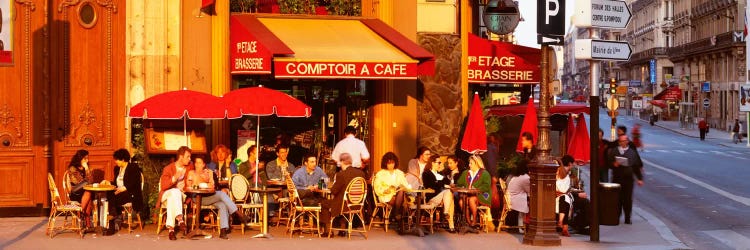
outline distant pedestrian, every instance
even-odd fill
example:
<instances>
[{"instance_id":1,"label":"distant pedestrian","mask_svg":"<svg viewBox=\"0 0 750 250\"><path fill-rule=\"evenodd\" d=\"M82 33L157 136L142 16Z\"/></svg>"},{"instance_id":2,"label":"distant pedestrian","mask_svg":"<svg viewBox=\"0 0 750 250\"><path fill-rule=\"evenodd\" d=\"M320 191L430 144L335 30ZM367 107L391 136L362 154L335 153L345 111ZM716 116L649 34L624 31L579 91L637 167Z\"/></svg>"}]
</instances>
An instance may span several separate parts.
<instances>
[{"instance_id":1,"label":"distant pedestrian","mask_svg":"<svg viewBox=\"0 0 750 250\"><path fill-rule=\"evenodd\" d=\"M642 172L643 164L637 150L630 145L631 143L626 135L620 135L617 142L618 146L614 148L611 148L608 154L608 160L612 165L613 182L617 183L621 185L620 200L620 207L617 213L624 212L625 216L625 224L631 224L632 202L634 175L637 179L637 184L642 187L643 183L643 174Z\"/></svg>"},{"instance_id":2,"label":"distant pedestrian","mask_svg":"<svg viewBox=\"0 0 750 250\"><path fill-rule=\"evenodd\" d=\"M641 125L636 123L633 128L632 127L631 134L633 139L632 141L636 148L641 150L642 151L644 147L641 137L640 126Z\"/></svg>"},{"instance_id":3,"label":"distant pedestrian","mask_svg":"<svg viewBox=\"0 0 750 250\"><path fill-rule=\"evenodd\" d=\"M604 138L604 132L600 127L599 132L599 137L598 154L600 177L600 182L609 182L609 175L610 163L607 159L607 152L610 147L610 142Z\"/></svg>"},{"instance_id":4,"label":"distant pedestrian","mask_svg":"<svg viewBox=\"0 0 750 250\"><path fill-rule=\"evenodd\" d=\"M700 132L700 140L703 141L705 140L705 137L708 132L709 128L705 119L700 119L698 125Z\"/></svg>"},{"instance_id":5,"label":"distant pedestrian","mask_svg":"<svg viewBox=\"0 0 750 250\"><path fill-rule=\"evenodd\" d=\"M742 136L740 133L740 129L741 127L738 119L735 119L735 122L732 129L733 136L733 140L735 144L738 142L742 142Z\"/></svg>"}]
</instances>

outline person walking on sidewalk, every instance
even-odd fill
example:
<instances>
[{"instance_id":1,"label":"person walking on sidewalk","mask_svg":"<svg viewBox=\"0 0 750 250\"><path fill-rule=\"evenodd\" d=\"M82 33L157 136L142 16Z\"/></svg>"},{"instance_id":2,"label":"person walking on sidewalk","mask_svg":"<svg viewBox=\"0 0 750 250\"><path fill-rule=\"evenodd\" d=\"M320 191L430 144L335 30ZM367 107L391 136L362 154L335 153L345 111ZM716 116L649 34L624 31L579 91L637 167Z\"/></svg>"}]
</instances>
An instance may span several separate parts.
<instances>
[{"instance_id":1,"label":"person walking on sidewalk","mask_svg":"<svg viewBox=\"0 0 750 250\"><path fill-rule=\"evenodd\" d=\"M641 150L642 153L643 149L643 143L641 138L640 125L641 124L636 123L631 131L631 132L633 139L632 141L636 148Z\"/></svg>"},{"instance_id":2,"label":"person walking on sidewalk","mask_svg":"<svg viewBox=\"0 0 750 250\"><path fill-rule=\"evenodd\" d=\"M733 135L733 140L736 145L739 141L741 144L742 140L742 136L740 133L740 129L741 127L738 119L735 119L735 122L732 129Z\"/></svg>"},{"instance_id":3,"label":"person walking on sidewalk","mask_svg":"<svg viewBox=\"0 0 750 250\"><path fill-rule=\"evenodd\" d=\"M625 216L625 224L631 224L632 202L634 176L636 177L638 186L643 186L643 176L642 172L643 164L639 155L636 149L630 146L630 142L627 135L620 135L618 138L618 146L614 148L611 148L608 154L608 161L612 163L613 182L617 183L621 185L620 200L620 208L617 213L624 212Z\"/></svg>"},{"instance_id":4,"label":"person walking on sidewalk","mask_svg":"<svg viewBox=\"0 0 750 250\"><path fill-rule=\"evenodd\" d=\"M703 141L705 140L705 137L708 132L708 128L709 130L707 123L704 118L701 118L698 124L699 129L700 133L700 140Z\"/></svg>"}]
</instances>

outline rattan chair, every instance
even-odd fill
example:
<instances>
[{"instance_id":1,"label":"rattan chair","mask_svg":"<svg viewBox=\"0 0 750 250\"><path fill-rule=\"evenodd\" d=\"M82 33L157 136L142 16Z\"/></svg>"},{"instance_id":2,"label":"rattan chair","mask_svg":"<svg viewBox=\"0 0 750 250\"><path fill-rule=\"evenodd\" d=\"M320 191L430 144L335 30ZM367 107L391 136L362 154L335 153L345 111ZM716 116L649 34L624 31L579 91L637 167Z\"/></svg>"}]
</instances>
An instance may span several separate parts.
<instances>
[{"instance_id":1,"label":"rattan chair","mask_svg":"<svg viewBox=\"0 0 750 250\"><path fill-rule=\"evenodd\" d=\"M132 202L127 203L122 205L123 209L123 213L127 218L128 219L122 223L128 225L128 233L131 233L133 230L133 214L137 215L136 216L137 222L136 222L139 227L140 230L143 231L143 225L140 214L140 211L134 211ZM141 176L141 190L143 190L144 182L144 177L142 173L141 172L140 178Z\"/></svg>"},{"instance_id":2,"label":"rattan chair","mask_svg":"<svg viewBox=\"0 0 750 250\"><path fill-rule=\"evenodd\" d=\"M356 177L348 185L344 193L341 214L345 218L348 223L348 228L344 229L335 228L331 226L329 232L338 231L346 231L350 240L352 232L358 232L362 233L366 240L367 236L367 228L363 225L363 230L357 230L353 229L353 220L358 217L362 221L364 222L363 209L367 194L367 185L365 179L361 177ZM329 225L333 225L334 218L333 216L328 224ZM329 237L333 234L329 233Z\"/></svg>"},{"instance_id":3,"label":"rattan chair","mask_svg":"<svg viewBox=\"0 0 750 250\"><path fill-rule=\"evenodd\" d=\"M291 221L288 225L290 235L290 239L294 235L294 231L298 229L301 231L314 231L319 238L321 234L320 225L319 217L320 219L321 206L305 206L300 198L295 185L289 173L285 173L285 182L288 191L291 209L289 216ZM299 218L302 225L300 227L295 229L296 223ZM313 228L312 221L315 220L315 225ZM304 223L306 218L308 223Z\"/></svg>"},{"instance_id":4,"label":"rattan chair","mask_svg":"<svg viewBox=\"0 0 750 250\"><path fill-rule=\"evenodd\" d=\"M374 224L383 225L385 232L388 232L388 227L390 223L389 219L392 209L391 205L386 202L382 202L378 196L378 195L373 193L375 204L373 211L371 215L371 218L368 230L372 230L371 229ZM376 217L378 212L381 212L382 221L376 221ZM373 185L377 182L373 179Z\"/></svg>"},{"instance_id":5,"label":"rattan chair","mask_svg":"<svg viewBox=\"0 0 750 250\"><path fill-rule=\"evenodd\" d=\"M51 238L53 238L55 234L66 230L70 230L78 233L82 239L84 234L83 223L81 217L82 213L82 209L79 205L68 202L63 202L60 196L53 177L49 172L48 174L48 183L50 194L51 205L46 234ZM61 216L64 218L62 226L56 226L56 219ZM68 221L69 216L71 220Z\"/></svg>"},{"instance_id":6,"label":"rattan chair","mask_svg":"<svg viewBox=\"0 0 750 250\"><path fill-rule=\"evenodd\" d=\"M442 207L441 203L437 205L432 204L428 204L426 197L423 193L421 196L423 200L421 206L420 204L420 209L424 212L422 216L428 216L428 221L423 223L421 218L416 218L417 207L416 203L412 202L409 205L409 217L408 224L420 223L420 225L425 226L429 226L430 230L430 233L434 233L434 223L436 212Z\"/></svg>"},{"instance_id":7,"label":"rattan chair","mask_svg":"<svg viewBox=\"0 0 750 250\"><path fill-rule=\"evenodd\" d=\"M250 202L246 201L251 197L250 192L248 192L249 182L243 175L234 174L230 177L229 184L230 196L240 210L246 215L253 213L252 219L254 224L260 226L259 221L260 213L263 208L263 203L255 203L253 198ZM243 235L244 235L245 229L245 225L241 223L240 228Z\"/></svg>"},{"instance_id":8,"label":"rattan chair","mask_svg":"<svg viewBox=\"0 0 750 250\"><path fill-rule=\"evenodd\" d=\"M512 228L521 229L524 227L522 226L509 226L505 224L507 215L511 210L511 199L510 194L507 190L507 183L502 179L498 179L499 184L500 183L502 191L503 191L503 196L504 200L499 222L497 227L496 230L499 234L503 229L508 229Z\"/></svg>"}]
</instances>

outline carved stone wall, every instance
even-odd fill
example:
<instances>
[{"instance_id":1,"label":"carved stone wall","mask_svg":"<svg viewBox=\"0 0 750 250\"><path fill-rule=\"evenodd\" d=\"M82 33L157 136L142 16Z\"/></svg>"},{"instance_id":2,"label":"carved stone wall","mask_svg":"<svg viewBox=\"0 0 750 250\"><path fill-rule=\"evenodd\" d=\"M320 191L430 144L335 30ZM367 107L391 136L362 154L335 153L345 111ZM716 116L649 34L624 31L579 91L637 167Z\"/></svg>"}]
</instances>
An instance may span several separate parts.
<instances>
[{"instance_id":1,"label":"carved stone wall","mask_svg":"<svg viewBox=\"0 0 750 250\"><path fill-rule=\"evenodd\" d=\"M461 44L459 35L449 34L442 34L420 33L418 37L418 42L421 46L435 55L435 74L431 76L420 76L419 80L422 84L422 100L418 107L418 129L417 133L419 145L429 147L434 154L447 155L453 154L458 143L458 139L462 122L462 92L460 78Z\"/></svg>"}]
</instances>

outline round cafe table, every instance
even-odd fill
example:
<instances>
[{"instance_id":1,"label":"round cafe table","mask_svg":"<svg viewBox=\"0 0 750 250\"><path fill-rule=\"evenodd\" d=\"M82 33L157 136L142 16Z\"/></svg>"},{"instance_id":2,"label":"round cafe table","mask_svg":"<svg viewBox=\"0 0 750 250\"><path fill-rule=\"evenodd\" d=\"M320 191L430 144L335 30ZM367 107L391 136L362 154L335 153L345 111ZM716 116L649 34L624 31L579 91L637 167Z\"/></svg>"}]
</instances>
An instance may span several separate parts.
<instances>
[{"instance_id":1,"label":"round cafe table","mask_svg":"<svg viewBox=\"0 0 750 250\"><path fill-rule=\"evenodd\" d=\"M423 204L424 198L425 193L435 193L435 190L431 189L415 189L413 190L406 190L407 193L417 193L416 202L416 223L415 227L410 230L404 233L414 234L420 237L424 237L425 231L421 225L421 220L422 210L421 208Z\"/></svg>"},{"instance_id":2,"label":"round cafe table","mask_svg":"<svg viewBox=\"0 0 750 250\"><path fill-rule=\"evenodd\" d=\"M463 234L470 232L475 233L479 233L475 229L470 226L466 220L466 214L470 214L468 202L470 196L479 194L480 190L475 188L458 187L454 187L450 189L460 195L464 205L464 209L458 209L462 213L458 217L459 232Z\"/></svg>"},{"instance_id":3,"label":"round cafe table","mask_svg":"<svg viewBox=\"0 0 750 250\"><path fill-rule=\"evenodd\" d=\"M208 188L202 189L200 188L196 189L190 188L186 188L184 192L188 195L193 197L193 208L192 215L193 213L192 220L192 224L190 232L187 236L188 240L196 236L201 236L206 235L198 226L200 217L199 219L200 212L202 205L202 196L208 196L213 195L217 192L213 189Z\"/></svg>"},{"instance_id":4,"label":"round cafe table","mask_svg":"<svg viewBox=\"0 0 750 250\"><path fill-rule=\"evenodd\" d=\"M248 188L248 192L257 193L262 196L263 204L263 213L262 218L261 233L252 237L253 238L273 238L271 234L268 231L268 194L273 193L280 192L282 188L272 188L260 187L256 188L250 187L252 188Z\"/></svg>"},{"instance_id":5,"label":"round cafe table","mask_svg":"<svg viewBox=\"0 0 750 250\"><path fill-rule=\"evenodd\" d=\"M328 188L323 189L317 188L316 188L312 190L313 192L320 193L326 199L331 199L331 190Z\"/></svg>"},{"instance_id":6,"label":"round cafe table","mask_svg":"<svg viewBox=\"0 0 750 250\"><path fill-rule=\"evenodd\" d=\"M97 233L102 233L103 229L109 226L108 224L109 220L107 220L108 212L108 203L105 198L107 192L115 190L117 188L113 185L101 185L97 184L97 186L90 184L83 187L86 191L92 192L94 196L94 208L92 217L93 219L93 224Z\"/></svg>"}]
</instances>

